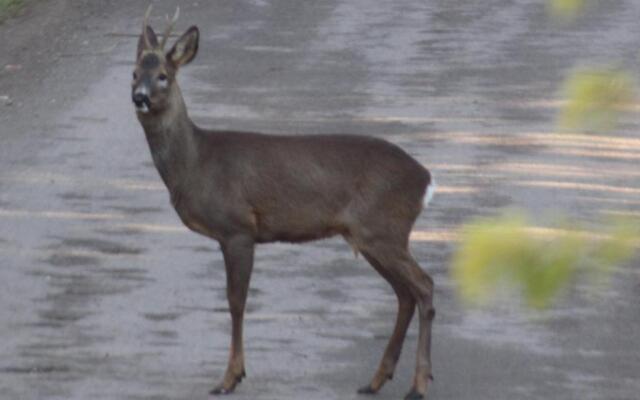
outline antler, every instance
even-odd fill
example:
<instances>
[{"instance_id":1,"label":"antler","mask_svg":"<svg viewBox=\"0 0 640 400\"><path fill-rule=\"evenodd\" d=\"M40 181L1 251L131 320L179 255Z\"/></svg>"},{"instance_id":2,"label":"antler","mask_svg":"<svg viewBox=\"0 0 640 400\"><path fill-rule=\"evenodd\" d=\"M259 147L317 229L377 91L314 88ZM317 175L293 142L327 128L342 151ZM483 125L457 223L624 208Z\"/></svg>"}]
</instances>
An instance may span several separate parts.
<instances>
[{"instance_id":1,"label":"antler","mask_svg":"<svg viewBox=\"0 0 640 400\"><path fill-rule=\"evenodd\" d=\"M160 45L160 49L164 50L164 48L168 40L172 30L179 16L180 10L178 5L175 12L175 13L172 19L170 21L167 14L166 18L168 25L165 31Z\"/></svg>"},{"instance_id":2,"label":"antler","mask_svg":"<svg viewBox=\"0 0 640 400\"><path fill-rule=\"evenodd\" d=\"M152 4L150 4L147 9L144 17L143 26L143 38L145 46L145 47L149 49L152 48L149 39L147 35L148 20L152 10Z\"/></svg>"}]
</instances>

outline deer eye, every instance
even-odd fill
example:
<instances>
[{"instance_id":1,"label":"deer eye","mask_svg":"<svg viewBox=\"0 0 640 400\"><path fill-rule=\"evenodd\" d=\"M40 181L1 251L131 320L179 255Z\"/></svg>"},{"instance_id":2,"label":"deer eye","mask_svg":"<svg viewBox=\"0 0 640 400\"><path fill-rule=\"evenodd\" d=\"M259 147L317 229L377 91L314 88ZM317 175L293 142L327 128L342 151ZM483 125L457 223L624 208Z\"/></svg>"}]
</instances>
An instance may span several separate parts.
<instances>
[{"instance_id":1,"label":"deer eye","mask_svg":"<svg viewBox=\"0 0 640 400\"><path fill-rule=\"evenodd\" d=\"M167 76L164 74L160 74L157 79L161 82L166 82L167 80Z\"/></svg>"}]
</instances>

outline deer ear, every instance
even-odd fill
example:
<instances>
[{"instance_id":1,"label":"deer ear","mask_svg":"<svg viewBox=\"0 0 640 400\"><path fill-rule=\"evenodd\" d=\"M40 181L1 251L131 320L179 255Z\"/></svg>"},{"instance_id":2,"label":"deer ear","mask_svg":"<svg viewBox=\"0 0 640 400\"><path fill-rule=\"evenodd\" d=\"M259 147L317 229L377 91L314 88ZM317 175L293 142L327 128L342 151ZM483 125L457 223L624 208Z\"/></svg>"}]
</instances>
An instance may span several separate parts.
<instances>
[{"instance_id":1,"label":"deer ear","mask_svg":"<svg viewBox=\"0 0 640 400\"><path fill-rule=\"evenodd\" d=\"M147 32L147 37L151 48L147 48L144 38L143 34L140 35L138 43L137 52L137 58L139 59L141 54L145 50L151 50L158 46L158 41L157 36L151 27L147 26L146 28Z\"/></svg>"},{"instance_id":2,"label":"deer ear","mask_svg":"<svg viewBox=\"0 0 640 400\"><path fill-rule=\"evenodd\" d=\"M195 26L191 26L176 42L169 52L167 54L167 59L176 67L182 66L187 64L193 60L197 54L199 41L199 29Z\"/></svg>"}]
</instances>

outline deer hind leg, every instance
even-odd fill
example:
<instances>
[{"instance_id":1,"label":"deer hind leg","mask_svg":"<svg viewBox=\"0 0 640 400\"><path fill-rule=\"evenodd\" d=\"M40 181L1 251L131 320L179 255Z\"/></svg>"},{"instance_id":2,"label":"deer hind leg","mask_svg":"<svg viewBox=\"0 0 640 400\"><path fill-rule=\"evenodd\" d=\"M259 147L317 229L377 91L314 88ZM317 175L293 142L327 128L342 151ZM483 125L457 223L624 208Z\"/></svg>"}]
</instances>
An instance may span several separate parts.
<instances>
[{"instance_id":1,"label":"deer hind leg","mask_svg":"<svg viewBox=\"0 0 640 400\"><path fill-rule=\"evenodd\" d=\"M358 393L365 394L374 394L389 380L393 378L396 365L399 359L404 340L415 310L415 301L405 285L399 283L374 257L364 252L363 255L379 274L387 280L393 288L397 297L398 303L398 311L394 330L390 338L378 368L369 384L364 386L358 390Z\"/></svg>"},{"instance_id":2,"label":"deer hind leg","mask_svg":"<svg viewBox=\"0 0 640 400\"><path fill-rule=\"evenodd\" d=\"M430 383L433 378L432 372L431 353L432 322L435 316L435 309L433 306L433 290L434 286L432 278L420 268L416 261L410 256L410 262L409 262L412 278L415 283L413 290L418 306L419 314L419 330L416 367L413 383L411 390L405 397L408 400L420 399L424 398Z\"/></svg>"},{"instance_id":3,"label":"deer hind leg","mask_svg":"<svg viewBox=\"0 0 640 400\"><path fill-rule=\"evenodd\" d=\"M380 268L384 270L383 276L387 276L398 285L404 288L403 293L408 293L418 307L419 327L418 343L415 373L412 388L405 398L411 400L424 398L432 377L431 352L431 341L432 321L435 315L435 310L433 306L433 281L428 274L424 272L409 253L406 244L394 245L392 241L378 241L376 246L367 246L367 250L362 250L363 254L367 254L374 259ZM401 343L391 343L396 338L392 336L390 343L392 350Z\"/></svg>"},{"instance_id":4,"label":"deer hind leg","mask_svg":"<svg viewBox=\"0 0 640 400\"><path fill-rule=\"evenodd\" d=\"M253 240L247 237L237 237L221 243L225 263L227 283L227 295L232 322L232 332L230 354L227 369L221 383L209 392L214 395L231 393L245 376L243 341L243 318L250 278L253 266L254 244Z\"/></svg>"}]
</instances>

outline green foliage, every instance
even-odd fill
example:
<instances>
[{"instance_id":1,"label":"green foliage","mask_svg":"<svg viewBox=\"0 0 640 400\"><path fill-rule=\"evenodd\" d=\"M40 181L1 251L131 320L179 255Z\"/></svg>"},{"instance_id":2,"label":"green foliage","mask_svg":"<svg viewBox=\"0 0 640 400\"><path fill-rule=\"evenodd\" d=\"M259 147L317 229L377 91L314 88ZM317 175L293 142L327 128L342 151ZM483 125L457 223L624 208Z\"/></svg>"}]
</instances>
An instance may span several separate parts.
<instances>
[{"instance_id":1,"label":"green foliage","mask_svg":"<svg viewBox=\"0 0 640 400\"><path fill-rule=\"evenodd\" d=\"M554 16L565 20L569 20L573 18L580 13L580 11L584 8L586 4L586 0L548 0L548 6L550 13Z\"/></svg>"},{"instance_id":2,"label":"green foliage","mask_svg":"<svg viewBox=\"0 0 640 400\"><path fill-rule=\"evenodd\" d=\"M566 104L561 111L558 123L560 130L583 130L589 132L606 132L615 128L622 109L632 101L634 96L634 81L627 72L612 68L604 69L579 69L569 76L564 85L563 89ZM589 2L588 0L548 0L548 8L551 15L561 20L570 21L580 14L586 7Z\"/></svg>"},{"instance_id":3,"label":"green foliage","mask_svg":"<svg viewBox=\"0 0 640 400\"><path fill-rule=\"evenodd\" d=\"M640 221L617 219L610 222L608 226L609 231L607 240L603 240L593 244L593 250L591 253L590 266L595 278L606 278L611 269L611 267L620 264L633 257L637 243L640 238Z\"/></svg>"},{"instance_id":4,"label":"green foliage","mask_svg":"<svg viewBox=\"0 0 640 400\"><path fill-rule=\"evenodd\" d=\"M17 11L23 4L23 0L0 0L0 22L11 15L13 13Z\"/></svg>"},{"instance_id":5,"label":"green foliage","mask_svg":"<svg viewBox=\"0 0 640 400\"><path fill-rule=\"evenodd\" d=\"M549 307L564 289L584 277L591 278L597 282L604 282L615 266L628 261L634 254L640 238L640 223L636 221L613 221L602 223L597 234L580 231L576 222L565 222L561 229L535 229L531 227L525 214L512 211L496 218L479 219L462 228L461 241L453 260L451 272L462 299L469 305L486 305L502 291L520 291L526 305L537 309ZM616 125L621 113L634 99L634 82L629 73L615 68L583 68L572 73L564 83L563 94L566 101L557 120L560 130L582 130L586 132L603 132L612 130ZM548 8L552 16L569 22L585 9L590 0L548 0Z\"/></svg>"},{"instance_id":6,"label":"green foliage","mask_svg":"<svg viewBox=\"0 0 640 400\"><path fill-rule=\"evenodd\" d=\"M548 307L568 284L576 281L581 271L603 275L613 266L624 262L633 256L639 231L628 224L618 223L607 227L611 233L594 239L576 230L561 229L540 232L530 229L525 214L512 212L499 217L476 220L462 229L461 242L452 263L452 276L459 290L460 297L467 303L474 305L485 305L503 289L519 289L527 306L539 309Z\"/></svg>"},{"instance_id":7,"label":"green foliage","mask_svg":"<svg viewBox=\"0 0 640 400\"><path fill-rule=\"evenodd\" d=\"M623 71L615 69L582 69L571 74L564 84L563 92L566 99L566 104L561 111L559 121L560 130L584 130L594 132L611 131L615 126L623 108L632 102L634 82L630 75Z\"/></svg>"}]
</instances>

